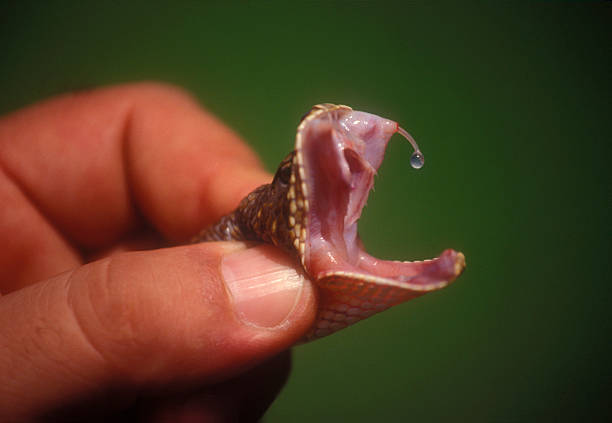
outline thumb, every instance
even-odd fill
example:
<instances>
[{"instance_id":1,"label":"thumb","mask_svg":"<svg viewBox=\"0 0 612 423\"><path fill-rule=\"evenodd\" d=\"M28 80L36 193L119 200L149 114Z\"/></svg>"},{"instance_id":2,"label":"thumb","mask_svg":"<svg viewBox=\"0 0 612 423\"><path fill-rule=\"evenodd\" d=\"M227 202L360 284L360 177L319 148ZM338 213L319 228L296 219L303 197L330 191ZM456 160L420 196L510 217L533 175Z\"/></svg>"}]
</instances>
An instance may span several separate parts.
<instances>
[{"instance_id":1,"label":"thumb","mask_svg":"<svg viewBox=\"0 0 612 423\"><path fill-rule=\"evenodd\" d=\"M248 249L242 243L206 243L152 251L119 254L84 266L0 298L0 372L5 382L0 388L0 420L25 418L110 385L132 388L162 386L172 383L212 383L224 380L248 369L287 348L297 341L313 323L315 312L315 297L313 287L285 254L269 246L260 246Z\"/></svg>"}]
</instances>

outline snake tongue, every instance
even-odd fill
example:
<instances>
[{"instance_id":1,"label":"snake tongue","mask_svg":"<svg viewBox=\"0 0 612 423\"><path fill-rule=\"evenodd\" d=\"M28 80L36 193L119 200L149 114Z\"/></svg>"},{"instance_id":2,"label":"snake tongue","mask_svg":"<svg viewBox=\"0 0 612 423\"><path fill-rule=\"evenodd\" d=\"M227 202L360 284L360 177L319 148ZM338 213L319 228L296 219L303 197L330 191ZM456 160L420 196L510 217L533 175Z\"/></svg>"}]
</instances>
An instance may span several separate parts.
<instances>
[{"instance_id":1,"label":"snake tongue","mask_svg":"<svg viewBox=\"0 0 612 423\"><path fill-rule=\"evenodd\" d=\"M397 123L368 113L347 110L340 113L323 115L309 123L305 130L302 148L305 183L308 188L308 229L304 259L304 264L309 273L317 280L323 280L335 275L366 283L395 286L416 294L441 288L457 277L465 266L463 254L448 249L437 259L418 262L404 262L380 260L366 253L359 240L357 232L357 222L365 205L377 171L382 162L388 141L398 129Z\"/></svg>"}]
</instances>

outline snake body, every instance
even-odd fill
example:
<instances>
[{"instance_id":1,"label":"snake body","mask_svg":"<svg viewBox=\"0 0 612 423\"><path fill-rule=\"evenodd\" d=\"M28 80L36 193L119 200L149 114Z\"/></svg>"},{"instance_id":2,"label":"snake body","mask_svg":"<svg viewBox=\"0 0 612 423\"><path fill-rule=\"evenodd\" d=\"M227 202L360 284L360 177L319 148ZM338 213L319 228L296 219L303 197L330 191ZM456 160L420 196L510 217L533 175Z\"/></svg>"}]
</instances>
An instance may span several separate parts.
<instances>
[{"instance_id":1,"label":"snake body","mask_svg":"<svg viewBox=\"0 0 612 423\"><path fill-rule=\"evenodd\" d=\"M392 306L446 286L461 274L465 266L464 254L447 249L437 259L414 262L400 262L379 260L365 253L357 236L356 225L390 136L401 128L394 122L368 113L354 111L346 105L321 104L313 107L302 119L297 129L295 148L280 164L271 183L259 187L245 197L234 211L198 235L198 241L243 240L270 243L286 251L297 259L311 279L319 288L318 314L314 324L305 339L310 340L325 336Z\"/></svg>"}]
</instances>

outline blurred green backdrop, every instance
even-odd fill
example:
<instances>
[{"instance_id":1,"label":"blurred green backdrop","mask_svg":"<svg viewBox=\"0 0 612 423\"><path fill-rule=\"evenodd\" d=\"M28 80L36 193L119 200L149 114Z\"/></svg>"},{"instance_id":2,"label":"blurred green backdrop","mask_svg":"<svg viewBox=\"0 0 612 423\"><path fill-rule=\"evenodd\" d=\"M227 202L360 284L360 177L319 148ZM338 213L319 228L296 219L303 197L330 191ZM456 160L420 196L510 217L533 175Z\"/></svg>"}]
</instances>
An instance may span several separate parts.
<instances>
[{"instance_id":1,"label":"blurred green backdrop","mask_svg":"<svg viewBox=\"0 0 612 423\"><path fill-rule=\"evenodd\" d=\"M421 172L409 168L410 145L398 140L392 142L359 229L372 254L395 259L424 259L452 246L466 253L469 268L454 286L395 308L323 340L294 349L294 370L286 388L268 412L264 421L442 421L503 422L582 420L606 414L612 380L610 360L611 191L609 181L612 81L612 3L544 3L316 2L276 3L266 2L210 3L100 2L89 4L65 2L16 2L0 7L0 112L5 113L42 98L68 90L134 80L162 80L184 86L239 133L258 151L271 171L291 148L298 119L312 104L336 101L398 121L418 139L427 161Z\"/></svg>"}]
</instances>

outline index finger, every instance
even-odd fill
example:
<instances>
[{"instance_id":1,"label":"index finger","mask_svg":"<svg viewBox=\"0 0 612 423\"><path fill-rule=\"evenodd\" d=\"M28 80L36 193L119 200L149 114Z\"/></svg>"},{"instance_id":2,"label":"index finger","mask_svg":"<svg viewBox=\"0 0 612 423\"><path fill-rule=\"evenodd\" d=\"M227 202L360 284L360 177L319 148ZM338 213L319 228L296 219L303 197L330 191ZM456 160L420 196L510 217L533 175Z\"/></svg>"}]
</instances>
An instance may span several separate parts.
<instances>
[{"instance_id":1,"label":"index finger","mask_svg":"<svg viewBox=\"0 0 612 423\"><path fill-rule=\"evenodd\" d=\"M189 96L177 88L157 84L144 83L125 85L66 95L31 106L0 119L0 199L4 209L0 221L0 238L10 240L0 257L0 269L30 262L32 254L46 253L45 276L52 274L51 268L62 271L79 262L78 249L95 249L107 247L141 225L142 215L157 230L172 241L184 240L234 208L244 195L269 179L256 156L230 129L204 110ZM52 259L54 254L58 255L57 263Z\"/></svg>"}]
</instances>

